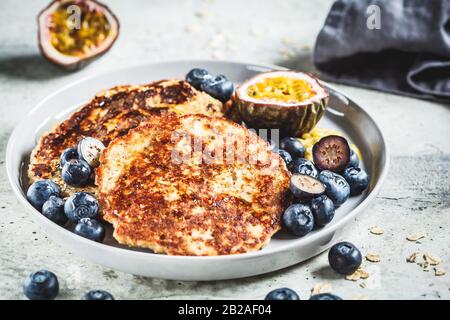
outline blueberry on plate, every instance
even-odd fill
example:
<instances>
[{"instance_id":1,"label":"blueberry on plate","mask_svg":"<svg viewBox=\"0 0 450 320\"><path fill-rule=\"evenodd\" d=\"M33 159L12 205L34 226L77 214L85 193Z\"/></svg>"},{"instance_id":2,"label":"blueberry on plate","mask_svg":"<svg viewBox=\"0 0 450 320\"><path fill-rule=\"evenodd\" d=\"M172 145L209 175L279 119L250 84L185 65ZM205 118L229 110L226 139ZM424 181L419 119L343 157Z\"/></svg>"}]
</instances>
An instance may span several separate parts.
<instances>
[{"instance_id":1,"label":"blueberry on plate","mask_svg":"<svg viewBox=\"0 0 450 320\"><path fill-rule=\"evenodd\" d=\"M50 197L43 205L42 209L42 213L45 217L61 226L65 224L67 222L67 218L64 212L64 200L56 196L50 196Z\"/></svg>"},{"instance_id":2,"label":"blueberry on plate","mask_svg":"<svg viewBox=\"0 0 450 320\"><path fill-rule=\"evenodd\" d=\"M357 247L351 243L347 242L340 242L331 247L329 251L328 257L331 268L340 274L349 275L355 272L360 266L362 262L362 257L361 253Z\"/></svg>"},{"instance_id":3,"label":"blueberry on plate","mask_svg":"<svg viewBox=\"0 0 450 320\"><path fill-rule=\"evenodd\" d=\"M58 280L55 274L49 271L45 270L40 270L29 275L26 279L23 286L23 292L28 299L33 300L53 300L58 295L59 291L59 285Z\"/></svg>"},{"instance_id":4,"label":"blueberry on plate","mask_svg":"<svg viewBox=\"0 0 450 320\"><path fill-rule=\"evenodd\" d=\"M85 238L98 242L102 242L104 238L105 234L105 232L104 228L100 223L93 219L89 218L83 218L79 220L74 229L74 233Z\"/></svg>"},{"instance_id":5,"label":"blueberry on plate","mask_svg":"<svg viewBox=\"0 0 450 320\"><path fill-rule=\"evenodd\" d=\"M104 144L100 140L90 137L85 137L78 142L77 148L77 152L79 155L80 159L85 161L90 167L95 167L99 166L99 159L102 152L105 148Z\"/></svg>"},{"instance_id":6,"label":"blueberry on plate","mask_svg":"<svg viewBox=\"0 0 450 320\"><path fill-rule=\"evenodd\" d=\"M62 171L62 178L67 185L76 186L82 186L86 184L89 180L91 175L91 169L87 162L83 160L76 159L72 159L63 166Z\"/></svg>"},{"instance_id":7,"label":"blueberry on plate","mask_svg":"<svg viewBox=\"0 0 450 320\"><path fill-rule=\"evenodd\" d=\"M199 68L194 68L187 73L185 79L188 83L198 90L200 90L202 85L207 79L211 79L213 77L207 70Z\"/></svg>"},{"instance_id":8,"label":"blueberry on plate","mask_svg":"<svg viewBox=\"0 0 450 320\"><path fill-rule=\"evenodd\" d=\"M296 236L300 237L304 236L313 230L314 224L314 219L310 207L304 204L293 204L285 210L282 216L282 220L283 224L289 232Z\"/></svg>"},{"instance_id":9,"label":"blueberry on plate","mask_svg":"<svg viewBox=\"0 0 450 320\"><path fill-rule=\"evenodd\" d=\"M350 195L350 187L346 180L340 175L336 173L327 170L323 170L319 175L318 178L326 187L325 193L333 202L336 207L341 205L346 202Z\"/></svg>"},{"instance_id":10,"label":"blueberry on plate","mask_svg":"<svg viewBox=\"0 0 450 320\"><path fill-rule=\"evenodd\" d=\"M312 162L304 158L296 158L291 162L289 166L289 170L293 173L305 174L313 177L316 178L318 177L319 173L317 169Z\"/></svg>"},{"instance_id":11,"label":"blueberry on plate","mask_svg":"<svg viewBox=\"0 0 450 320\"><path fill-rule=\"evenodd\" d=\"M346 139L340 136L335 135L332 135L321 138L313 147L312 152L313 156L313 160L316 166L321 170L327 170L340 173L346 168L349 162L350 158L350 147Z\"/></svg>"},{"instance_id":12,"label":"blueberry on plate","mask_svg":"<svg viewBox=\"0 0 450 320\"><path fill-rule=\"evenodd\" d=\"M60 160L61 169L63 167L64 167L65 164L71 160L75 159L79 159L77 148L73 147L71 147L66 149L65 149L61 155Z\"/></svg>"},{"instance_id":13,"label":"blueberry on plate","mask_svg":"<svg viewBox=\"0 0 450 320\"><path fill-rule=\"evenodd\" d=\"M293 158L302 158L304 157L305 149L303 145L297 138L293 137L284 137L280 142L280 148L285 150L289 152Z\"/></svg>"},{"instance_id":14,"label":"blueberry on plate","mask_svg":"<svg viewBox=\"0 0 450 320\"><path fill-rule=\"evenodd\" d=\"M343 176L348 183L350 187L350 194L353 196L359 195L368 187L369 183L369 178L367 174L363 169L359 168L352 167L348 167L344 172Z\"/></svg>"},{"instance_id":15,"label":"blueberry on plate","mask_svg":"<svg viewBox=\"0 0 450 320\"><path fill-rule=\"evenodd\" d=\"M331 300L341 300L343 299L333 294L329 293L320 293L318 294L312 295L309 300L318 300L322 301Z\"/></svg>"},{"instance_id":16,"label":"blueberry on plate","mask_svg":"<svg viewBox=\"0 0 450 320\"><path fill-rule=\"evenodd\" d=\"M287 288L280 288L274 290L270 292L266 295L265 300L300 300L300 299L297 293L291 289Z\"/></svg>"},{"instance_id":17,"label":"blueberry on plate","mask_svg":"<svg viewBox=\"0 0 450 320\"><path fill-rule=\"evenodd\" d=\"M78 192L69 197L66 201L64 206L64 210L65 214L70 221L75 223L84 218L95 218L99 211L99 204L95 197L88 193L84 192Z\"/></svg>"},{"instance_id":18,"label":"blueberry on plate","mask_svg":"<svg viewBox=\"0 0 450 320\"><path fill-rule=\"evenodd\" d=\"M310 206L312 213L314 217L315 225L320 228L326 225L331 222L334 217L335 211L334 203L326 195L322 195L313 199L311 202Z\"/></svg>"},{"instance_id":19,"label":"blueberry on plate","mask_svg":"<svg viewBox=\"0 0 450 320\"><path fill-rule=\"evenodd\" d=\"M278 149L277 151L278 153L284 161L285 162L287 166L292 162L292 157L287 151L282 149Z\"/></svg>"},{"instance_id":20,"label":"blueberry on plate","mask_svg":"<svg viewBox=\"0 0 450 320\"><path fill-rule=\"evenodd\" d=\"M290 183L289 187L293 195L297 200L304 201L312 199L313 197L317 197L324 193L326 188L324 184L319 180L308 175L302 174L293 174L290 179Z\"/></svg>"},{"instance_id":21,"label":"blueberry on plate","mask_svg":"<svg viewBox=\"0 0 450 320\"><path fill-rule=\"evenodd\" d=\"M352 148L350 151L350 159L348 165L347 163L347 168L350 167L359 167L359 159L356 153Z\"/></svg>"},{"instance_id":22,"label":"blueberry on plate","mask_svg":"<svg viewBox=\"0 0 450 320\"><path fill-rule=\"evenodd\" d=\"M228 101L231 97L234 91L234 85L226 76L222 75L218 75L211 78L207 78L201 85L201 90L207 93L211 96L219 100L224 103Z\"/></svg>"},{"instance_id":23,"label":"blueberry on plate","mask_svg":"<svg viewBox=\"0 0 450 320\"><path fill-rule=\"evenodd\" d=\"M41 211L43 205L52 195L56 196L60 196L60 189L57 184L50 180L40 180L35 182L28 188L27 193L27 198L30 203L37 209Z\"/></svg>"},{"instance_id":24,"label":"blueberry on plate","mask_svg":"<svg viewBox=\"0 0 450 320\"><path fill-rule=\"evenodd\" d=\"M83 295L82 300L114 300L114 299L113 295L106 291L102 290L92 290Z\"/></svg>"}]
</instances>

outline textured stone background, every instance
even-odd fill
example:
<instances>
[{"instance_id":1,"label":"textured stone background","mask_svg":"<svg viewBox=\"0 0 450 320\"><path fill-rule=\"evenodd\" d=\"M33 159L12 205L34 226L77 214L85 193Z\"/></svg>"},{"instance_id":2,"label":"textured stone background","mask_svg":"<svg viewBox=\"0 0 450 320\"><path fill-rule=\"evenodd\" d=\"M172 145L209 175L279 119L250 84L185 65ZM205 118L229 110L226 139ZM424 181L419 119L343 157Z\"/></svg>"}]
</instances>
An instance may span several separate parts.
<instances>
[{"instance_id":1,"label":"textured stone background","mask_svg":"<svg viewBox=\"0 0 450 320\"><path fill-rule=\"evenodd\" d=\"M406 256L415 251L429 252L441 258L443 267L450 271L450 141L450 109L448 105L423 101L344 86L336 86L370 111L384 131L392 152L392 165L388 179L375 203L360 216L348 233L347 239L358 245L364 253L375 251L381 255L382 261L376 265L365 261L365 266L372 274L362 289L361 281L353 282L342 279L328 268L326 253L293 267L267 275L238 280L201 283L169 281L139 277L107 269L76 257L55 243L48 240L43 230L25 213L10 189L4 168L4 155L8 136L23 114L55 89L84 76L124 65L173 59L196 58L227 59L277 64L312 71L310 56L315 37L321 26L332 1L299 1L295 0L269 1L248 0L216 1L106 1L119 17L122 29L118 41L108 54L82 71L74 73L66 73L50 65L40 57L37 47L36 15L49 1L26 1L1 0L0 5L0 249L0 299L22 298L21 283L29 272L45 267L55 272L60 278L63 299L77 299L87 290L97 288L107 289L120 299L183 298L238 298L261 299L272 288L288 286L298 291L302 298L308 298L311 287L322 282L332 283L333 292L347 299L361 298L380 299L423 299L450 298L450 274L436 278L432 268L426 273L417 265L405 263ZM419 243L405 241L407 234L424 232L428 235ZM372 226L380 226L386 231L383 236L370 235L368 228Z\"/></svg>"}]
</instances>

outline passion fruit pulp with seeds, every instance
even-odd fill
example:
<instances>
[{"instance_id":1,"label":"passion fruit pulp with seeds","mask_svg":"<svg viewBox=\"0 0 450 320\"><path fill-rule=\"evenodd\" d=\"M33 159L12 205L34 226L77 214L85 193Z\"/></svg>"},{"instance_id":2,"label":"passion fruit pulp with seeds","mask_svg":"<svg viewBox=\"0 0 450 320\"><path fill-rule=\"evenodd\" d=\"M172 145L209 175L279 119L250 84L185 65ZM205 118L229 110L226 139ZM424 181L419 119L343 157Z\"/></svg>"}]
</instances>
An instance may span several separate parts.
<instances>
[{"instance_id":1,"label":"passion fruit pulp with seeds","mask_svg":"<svg viewBox=\"0 0 450 320\"><path fill-rule=\"evenodd\" d=\"M346 139L340 136L335 135L331 135L323 138L313 146L313 157L315 165L321 170L327 170L339 173L343 171L347 166L349 162L351 153L350 151L350 147Z\"/></svg>"},{"instance_id":2,"label":"passion fruit pulp with seeds","mask_svg":"<svg viewBox=\"0 0 450 320\"><path fill-rule=\"evenodd\" d=\"M93 0L56 0L40 13L38 20L39 26L39 45L42 53L47 59L56 64L68 69L75 69L83 66L105 53L114 44L119 32L119 22L112 12L105 5Z\"/></svg>"},{"instance_id":3,"label":"passion fruit pulp with seeds","mask_svg":"<svg viewBox=\"0 0 450 320\"><path fill-rule=\"evenodd\" d=\"M261 73L246 81L236 89L235 96L236 105L242 120L250 127L257 129L280 129L283 135L298 137L314 128L322 116L326 108L328 100L328 93L319 83L316 79L311 76L304 73L291 71L272 71L274 72Z\"/></svg>"}]
</instances>

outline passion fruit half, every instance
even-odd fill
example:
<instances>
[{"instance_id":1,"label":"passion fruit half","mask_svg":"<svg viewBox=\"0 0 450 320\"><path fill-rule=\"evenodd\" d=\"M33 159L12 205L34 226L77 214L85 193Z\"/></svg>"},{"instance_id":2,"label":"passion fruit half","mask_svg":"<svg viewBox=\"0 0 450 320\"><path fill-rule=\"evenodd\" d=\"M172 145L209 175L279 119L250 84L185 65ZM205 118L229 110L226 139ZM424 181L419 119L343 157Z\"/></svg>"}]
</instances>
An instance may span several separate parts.
<instances>
[{"instance_id":1,"label":"passion fruit half","mask_svg":"<svg viewBox=\"0 0 450 320\"><path fill-rule=\"evenodd\" d=\"M327 106L329 94L314 77L304 73L291 71L273 71L259 74L241 84L236 90L236 104L242 119L249 127L260 129L264 128L271 129L280 129L281 133L285 135L294 136L298 137L314 128L324 113Z\"/></svg>"},{"instance_id":2,"label":"passion fruit half","mask_svg":"<svg viewBox=\"0 0 450 320\"><path fill-rule=\"evenodd\" d=\"M119 24L118 20L109 8L99 2L92 0L57 0L50 3L38 16L38 37L40 49L44 57L53 63L67 69L78 69L102 55L109 50L116 40L119 33Z\"/></svg>"}]
</instances>

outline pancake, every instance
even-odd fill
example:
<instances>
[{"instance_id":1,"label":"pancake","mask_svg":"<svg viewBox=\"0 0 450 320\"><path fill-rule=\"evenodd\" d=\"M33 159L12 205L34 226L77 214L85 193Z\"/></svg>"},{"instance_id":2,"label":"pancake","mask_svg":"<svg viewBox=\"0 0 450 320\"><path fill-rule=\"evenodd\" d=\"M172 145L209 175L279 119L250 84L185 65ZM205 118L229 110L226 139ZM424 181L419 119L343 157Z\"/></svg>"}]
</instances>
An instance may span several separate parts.
<instances>
[{"instance_id":1,"label":"pancake","mask_svg":"<svg viewBox=\"0 0 450 320\"><path fill-rule=\"evenodd\" d=\"M273 234L280 229L280 218L289 201L289 174L284 162L278 154L271 151L268 143L246 128L223 118L213 118L199 114L182 116L167 115L153 118L147 123L114 140L102 153L96 176L103 218L114 225L114 236L119 243L134 247L148 248L157 253L176 255L210 256L243 253L258 250L268 243Z\"/></svg>"},{"instance_id":2,"label":"pancake","mask_svg":"<svg viewBox=\"0 0 450 320\"><path fill-rule=\"evenodd\" d=\"M178 80L164 80L145 85L135 86L118 86L100 93L66 120L58 125L50 132L43 135L30 156L30 163L28 171L29 183L42 179L50 179L60 185L63 195L67 196L74 192L81 191L87 191L95 194L97 190L93 183L83 187L73 187L65 184L61 177L60 156L64 149L75 146L80 139L87 136L97 138L107 145L116 138L127 134L129 130L136 127L155 115L171 112L178 114L193 114L198 113L213 116L225 116L228 108L217 100L204 93L197 90L184 81Z\"/></svg>"}]
</instances>

